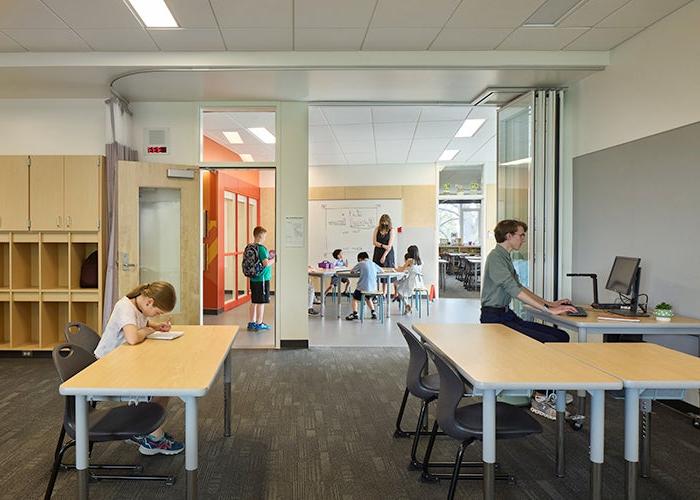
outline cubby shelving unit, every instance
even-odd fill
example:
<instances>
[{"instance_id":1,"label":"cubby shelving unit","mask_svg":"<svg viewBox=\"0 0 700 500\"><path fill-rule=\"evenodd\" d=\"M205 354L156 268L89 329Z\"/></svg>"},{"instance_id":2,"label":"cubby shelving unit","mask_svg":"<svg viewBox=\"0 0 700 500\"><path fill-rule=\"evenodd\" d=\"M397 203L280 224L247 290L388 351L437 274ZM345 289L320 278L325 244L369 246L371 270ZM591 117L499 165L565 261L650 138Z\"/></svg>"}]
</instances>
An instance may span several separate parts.
<instances>
[{"instance_id":1,"label":"cubby shelving unit","mask_svg":"<svg viewBox=\"0 0 700 500\"><path fill-rule=\"evenodd\" d=\"M105 266L104 249L104 158L99 156L87 157L25 157L28 173L20 172L18 157L0 157L0 168L12 163L15 177L6 180L17 184L17 198L9 209L27 210L27 227L0 227L0 351L10 350L27 352L51 350L54 346L64 341L64 325L70 321L80 321L101 332L102 304ZM82 262L94 251L98 251L98 288L80 288ZM15 214L0 213L0 220L22 220ZM51 192L51 203L42 203L46 192ZM76 203L77 196L91 201L87 203ZM82 196L89 190L92 195Z\"/></svg>"}]
</instances>

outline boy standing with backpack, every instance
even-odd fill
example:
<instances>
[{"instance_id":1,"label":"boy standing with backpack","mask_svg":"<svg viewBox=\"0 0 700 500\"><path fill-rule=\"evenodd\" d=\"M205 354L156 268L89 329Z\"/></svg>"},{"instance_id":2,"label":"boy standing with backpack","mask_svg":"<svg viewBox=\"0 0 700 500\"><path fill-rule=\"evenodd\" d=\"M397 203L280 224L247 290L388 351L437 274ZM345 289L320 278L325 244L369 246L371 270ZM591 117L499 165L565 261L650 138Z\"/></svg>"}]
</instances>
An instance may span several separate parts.
<instances>
[{"instance_id":1,"label":"boy standing with backpack","mask_svg":"<svg viewBox=\"0 0 700 500\"><path fill-rule=\"evenodd\" d=\"M253 251L257 250L257 257L255 265L255 274L250 276L251 298L251 303L249 313L249 322L247 326L248 331L253 331L270 330L270 325L264 323L264 312L265 304L270 302L270 284L272 269L274 262L274 256L270 256L268 249L263 244L267 233L266 229L261 226L256 226L253 232L254 243L247 246L244 255L244 274L251 272L246 269L247 260L252 260L251 258Z\"/></svg>"}]
</instances>

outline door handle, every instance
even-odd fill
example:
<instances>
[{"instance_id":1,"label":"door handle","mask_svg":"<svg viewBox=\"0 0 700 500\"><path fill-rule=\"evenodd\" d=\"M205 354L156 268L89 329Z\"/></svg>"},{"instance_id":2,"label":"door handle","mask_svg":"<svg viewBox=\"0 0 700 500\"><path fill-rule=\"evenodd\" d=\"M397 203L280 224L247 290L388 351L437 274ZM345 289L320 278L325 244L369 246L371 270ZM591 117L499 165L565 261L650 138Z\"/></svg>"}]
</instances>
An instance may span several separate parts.
<instances>
[{"instance_id":1,"label":"door handle","mask_svg":"<svg viewBox=\"0 0 700 500\"><path fill-rule=\"evenodd\" d=\"M136 266L136 265L129 262L129 254L126 252L121 252L121 261L120 266L122 271L127 272L137 267Z\"/></svg>"},{"instance_id":2,"label":"door handle","mask_svg":"<svg viewBox=\"0 0 700 500\"><path fill-rule=\"evenodd\" d=\"M67 216L66 218L67 226L68 227L70 228L72 223L72 218L71 216Z\"/></svg>"},{"instance_id":3,"label":"door handle","mask_svg":"<svg viewBox=\"0 0 700 500\"><path fill-rule=\"evenodd\" d=\"M136 267L136 265L135 264L123 263L121 265L123 271L128 271Z\"/></svg>"}]
</instances>

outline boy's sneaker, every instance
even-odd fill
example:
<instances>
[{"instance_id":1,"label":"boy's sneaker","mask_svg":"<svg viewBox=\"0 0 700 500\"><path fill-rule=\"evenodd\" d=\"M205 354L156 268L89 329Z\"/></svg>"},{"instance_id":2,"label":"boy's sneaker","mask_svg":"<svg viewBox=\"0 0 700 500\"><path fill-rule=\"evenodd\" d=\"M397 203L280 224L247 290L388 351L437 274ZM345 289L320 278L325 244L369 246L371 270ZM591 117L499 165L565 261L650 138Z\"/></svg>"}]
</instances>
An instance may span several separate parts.
<instances>
[{"instance_id":1,"label":"boy's sneaker","mask_svg":"<svg viewBox=\"0 0 700 500\"><path fill-rule=\"evenodd\" d=\"M319 313L319 312L312 308L309 308L308 310L308 314L312 316L318 315Z\"/></svg>"},{"instance_id":2,"label":"boy's sneaker","mask_svg":"<svg viewBox=\"0 0 700 500\"><path fill-rule=\"evenodd\" d=\"M556 420L556 411L555 402L553 397L554 393L547 396L538 394L533 397L531 403L530 411L536 414L551 420Z\"/></svg>"},{"instance_id":3,"label":"boy's sneaker","mask_svg":"<svg viewBox=\"0 0 700 500\"><path fill-rule=\"evenodd\" d=\"M377 315L375 311L372 311L371 314L371 319L377 319Z\"/></svg>"},{"instance_id":4,"label":"boy's sneaker","mask_svg":"<svg viewBox=\"0 0 700 500\"><path fill-rule=\"evenodd\" d=\"M130 439L125 440L126 443L134 444L138 446L141 446L144 442L147 436L143 435L135 435L128 438Z\"/></svg>"},{"instance_id":5,"label":"boy's sneaker","mask_svg":"<svg viewBox=\"0 0 700 500\"><path fill-rule=\"evenodd\" d=\"M247 326L247 330L250 331L256 331L258 330L257 325L255 322L249 322Z\"/></svg>"},{"instance_id":6,"label":"boy's sneaker","mask_svg":"<svg viewBox=\"0 0 700 500\"><path fill-rule=\"evenodd\" d=\"M270 325L266 324L263 322L264 323L260 323L256 324L256 329L257 331L264 330L269 330L271 329Z\"/></svg>"},{"instance_id":7,"label":"boy's sneaker","mask_svg":"<svg viewBox=\"0 0 700 500\"><path fill-rule=\"evenodd\" d=\"M141 454L150 456L158 454L171 455L175 455L181 453L184 449L184 444L175 440L173 437L166 433L160 440L155 440L149 435L144 437L143 443L139 446L139 451Z\"/></svg>"},{"instance_id":8,"label":"boy's sneaker","mask_svg":"<svg viewBox=\"0 0 700 500\"><path fill-rule=\"evenodd\" d=\"M345 317L345 319L350 321L358 319L358 314L355 312L353 312Z\"/></svg>"}]
</instances>

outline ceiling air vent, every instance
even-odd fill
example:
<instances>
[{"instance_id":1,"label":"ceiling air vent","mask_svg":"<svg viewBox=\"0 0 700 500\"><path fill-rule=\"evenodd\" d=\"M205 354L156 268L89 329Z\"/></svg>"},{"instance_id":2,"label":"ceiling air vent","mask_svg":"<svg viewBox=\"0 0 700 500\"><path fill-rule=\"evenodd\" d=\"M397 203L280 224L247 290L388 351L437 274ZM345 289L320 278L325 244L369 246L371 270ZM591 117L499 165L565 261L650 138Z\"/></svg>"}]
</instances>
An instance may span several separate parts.
<instances>
[{"instance_id":1,"label":"ceiling air vent","mask_svg":"<svg viewBox=\"0 0 700 500\"><path fill-rule=\"evenodd\" d=\"M534 89L526 87L488 87L469 103L474 106L482 105L495 106L503 106Z\"/></svg>"}]
</instances>

